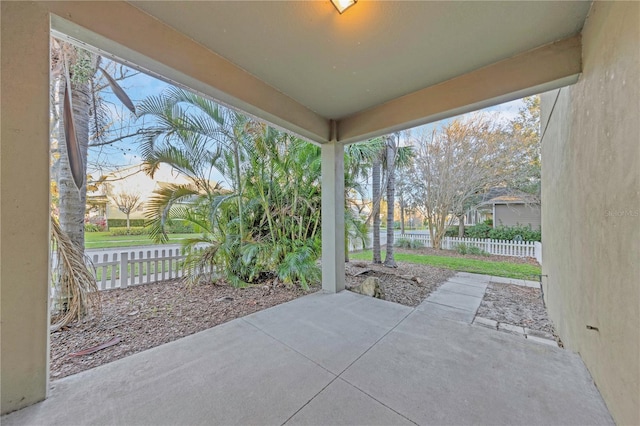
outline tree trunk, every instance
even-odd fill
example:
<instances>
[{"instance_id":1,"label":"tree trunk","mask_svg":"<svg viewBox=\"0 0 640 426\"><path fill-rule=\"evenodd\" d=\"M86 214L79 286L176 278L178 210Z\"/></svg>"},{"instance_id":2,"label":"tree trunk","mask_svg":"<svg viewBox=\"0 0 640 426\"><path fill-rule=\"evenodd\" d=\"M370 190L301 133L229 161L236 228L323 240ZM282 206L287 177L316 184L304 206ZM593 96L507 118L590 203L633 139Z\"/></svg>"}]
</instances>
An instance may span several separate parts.
<instances>
[{"instance_id":1,"label":"tree trunk","mask_svg":"<svg viewBox=\"0 0 640 426\"><path fill-rule=\"evenodd\" d=\"M236 139L234 139L233 147L233 151L235 168L237 192L237 196L239 224L239 244L241 248L244 235L243 234L244 230L243 229L244 224L243 223L244 218L243 213L242 191L240 163L239 145L239 141Z\"/></svg>"},{"instance_id":2,"label":"tree trunk","mask_svg":"<svg viewBox=\"0 0 640 426\"><path fill-rule=\"evenodd\" d=\"M465 229L465 214L462 214L458 216L459 222L458 236L459 238L463 238L464 237Z\"/></svg>"},{"instance_id":3,"label":"tree trunk","mask_svg":"<svg viewBox=\"0 0 640 426\"><path fill-rule=\"evenodd\" d=\"M395 160L396 150L395 139L392 137L388 137L387 140L386 154L387 174L387 235L386 254L384 264L385 266L395 268L397 267L394 257L394 215L395 193Z\"/></svg>"},{"instance_id":4,"label":"tree trunk","mask_svg":"<svg viewBox=\"0 0 640 426\"><path fill-rule=\"evenodd\" d=\"M75 83L71 82L71 100L73 111L76 138L80 148L80 160L84 167L82 172L84 177L82 186L78 188L73 177L68 153L65 133L64 112L65 87L67 82L65 73L58 71L53 77L53 100L54 118L58 121L53 126L58 128L56 134L51 134L52 138L57 138L57 151L59 156L56 166L52 171L58 190L58 220L61 230L80 251L84 253L84 221L86 206L86 169L88 152L89 132L89 114L91 106L91 85L89 81ZM58 297L54 309L64 313L68 311L73 301L73 293L66 285L58 287ZM70 273L60 266L59 274ZM81 300L80 312L83 313L86 308ZM97 57L94 56L93 64L97 65Z\"/></svg>"},{"instance_id":5,"label":"tree trunk","mask_svg":"<svg viewBox=\"0 0 640 426\"><path fill-rule=\"evenodd\" d=\"M126 215L126 219L127 229L129 232L130 228L130 214L128 213Z\"/></svg>"},{"instance_id":6,"label":"tree trunk","mask_svg":"<svg viewBox=\"0 0 640 426\"><path fill-rule=\"evenodd\" d=\"M345 263L349 263L350 262L349 253L350 246L349 241L349 235L345 225Z\"/></svg>"},{"instance_id":7,"label":"tree trunk","mask_svg":"<svg viewBox=\"0 0 640 426\"><path fill-rule=\"evenodd\" d=\"M400 220L401 230L401 234L405 234L405 208L403 198L401 195L400 200Z\"/></svg>"},{"instance_id":8,"label":"tree trunk","mask_svg":"<svg viewBox=\"0 0 640 426\"><path fill-rule=\"evenodd\" d=\"M59 194L59 222L62 229L70 238L76 246L84 250L84 220L86 205L86 178L81 188L76 187L71 171L65 142L64 125L61 125L59 139L59 156L57 183ZM91 88L88 82L82 83L72 83L72 100L74 119L77 139L81 148L81 156L85 169L85 176L88 150L89 126L89 113L91 106ZM63 75L60 87L62 91L61 100L62 102L65 84Z\"/></svg>"},{"instance_id":9,"label":"tree trunk","mask_svg":"<svg viewBox=\"0 0 640 426\"><path fill-rule=\"evenodd\" d=\"M373 263L382 263L381 257L380 236L380 219L381 179L381 163L380 159L373 160L372 173L372 187L373 209L372 213L373 221Z\"/></svg>"}]
</instances>

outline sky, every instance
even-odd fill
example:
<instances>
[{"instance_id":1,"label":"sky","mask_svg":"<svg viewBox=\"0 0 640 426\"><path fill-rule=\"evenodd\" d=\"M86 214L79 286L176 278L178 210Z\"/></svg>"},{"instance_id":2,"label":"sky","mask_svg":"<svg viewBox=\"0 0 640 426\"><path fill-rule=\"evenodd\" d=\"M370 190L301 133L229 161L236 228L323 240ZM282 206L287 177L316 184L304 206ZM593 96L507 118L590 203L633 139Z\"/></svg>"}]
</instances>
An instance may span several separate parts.
<instances>
[{"instance_id":1,"label":"sky","mask_svg":"<svg viewBox=\"0 0 640 426\"><path fill-rule=\"evenodd\" d=\"M109 173L116 169L134 166L142 162L138 150L138 144L135 138L130 138L126 141L120 142L111 146L90 149L89 156L89 174L95 178ZM129 70L134 75L119 82L135 105L147 97L161 94L163 90L167 89L170 85L154 77L141 73ZM117 127L122 128L121 132L132 133L144 125L144 118L135 120L133 116L120 102L108 87L100 93L106 101L110 116L114 123L119 123ZM517 115L520 108L525 106L521 99L484 109L484 111L495 113L498 119L506 121L512 119ZM414 135L424 132L431 132L435 129L441 127L458 118L453 117L448 119L414 128L410 130ZM215 172L212 179L226 183L223 176ZM169 179L172 175L168 170L165 177Z\"/></svg>"}]
</instances>

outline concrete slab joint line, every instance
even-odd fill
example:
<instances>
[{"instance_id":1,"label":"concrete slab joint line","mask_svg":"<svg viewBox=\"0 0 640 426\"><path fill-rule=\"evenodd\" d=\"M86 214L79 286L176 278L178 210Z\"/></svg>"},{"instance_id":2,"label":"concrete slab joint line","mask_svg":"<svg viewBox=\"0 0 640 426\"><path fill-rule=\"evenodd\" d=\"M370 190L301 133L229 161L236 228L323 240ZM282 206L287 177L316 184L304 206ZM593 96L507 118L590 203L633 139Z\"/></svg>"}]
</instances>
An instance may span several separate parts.
<instances>
[{"instance_id":1,"label":"concrete slab joint line","mask_svg":"<svg viewBox=\"0 0 640 426\"><path fill-rule=\"evenodd\" d=\"M500 330L504 330L510 332L516 333L524 336L525 335L524 328L520 326L516 326L511 324L503 323L499 323L498 325L498 329Z\"/></svg>"},{"instance_id":2,"label":"concrete slab joint line","mask_svg":"<svg viewBox=\"0 0 640 426\"><path fill-rule=\"evenodd\" d=\"M473 323L481 326L490 328L496 330L498 329L498 323L497 321L481 317L476 316L473 322Z\"/></svg>"},{"instance_id":3,"label":"concrete slab joint line","mask_svg":"<svg viewBox=\"0 0 640 426\"><path fill-rule=\"evenodd\" d=\"M558 346L554 337L549 333L542 331L528 329L528 328L506 323L502 323L497 321L477 316L473 320L473 324L479 326L499 331L520 335L531 341L552 346Z\"/></svg>"},{"instance_id":4,"label":"concrete slab joint line","mask_svg":"<svg viewBox=\"0 0 640 426\"><path fill-rule=\"evenodd\" d=\"M324 424L410 425L415 424L471 424L479 421L489 424L612 424L607 409L577 354L549 346L522 345L520 337L505 333L496 333L481 327L469 327L474 313L468 312L469 322L448 320L443 314L454 312L426 302L432 313L346 292L334 294L312 294L58 381L48 400L1 418L2 425L48 424ZM98 404L88 411L83 408L96 395L110 395L109 404ZM263 396L246 405L247 391ZM542 410L519 410L521 406L546 407ZM544 373L531 369L530 365L545 365ZM530 391L522 392L521 383ZM212 397L217 403L207 403Z\"/></svg>"}]
</instances>

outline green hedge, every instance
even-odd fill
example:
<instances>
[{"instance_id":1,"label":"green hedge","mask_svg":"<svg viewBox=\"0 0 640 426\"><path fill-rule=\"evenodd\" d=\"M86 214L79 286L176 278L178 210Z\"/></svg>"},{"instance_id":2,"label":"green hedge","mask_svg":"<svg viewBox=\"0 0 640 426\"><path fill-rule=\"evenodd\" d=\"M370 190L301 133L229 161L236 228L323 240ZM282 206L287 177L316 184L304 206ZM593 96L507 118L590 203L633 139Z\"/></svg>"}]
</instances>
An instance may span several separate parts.
<instances>
[{"instance_id":1,"label":"green hedge","mask_svg":"<svg viewBox=\"0 0 640 426\"><path fill-rule=\"evenodd\" d=\"M534 230L529 226L518 225L509 227L500 225L489 232L489 238L503 240L533 241L541 241L541 230Z\"/></svg>"},{"instance_id":2,"label":"green hedge","mask_svg":"<svg viewBox=\"0 0 640 426\"><path fill-rule=\"evenodd\" d=\"M474 226L466 227L464 235L466 238L487 239L526 241L541 241L541 230L534 230L528 225L505 226L503 225L493 228L487 221ZM445 236L450 237L458 237L458 226L447 227Z\"/></svg>"},{"instance_id":3,"label":"green hedge","mask_svg":"<svg viewBox=\"0 0 640 426\"><path fill-rule=\"evenodd\" d=\"M171 234L176 233L182 234L185 233L194 233L195 231L193 225L179 221L173 221L165 226L166 232ZM118 235L143 235L141 234L130 233L130 234L123 233L122 229L126 229L126 219L109 219L108 222L110 231L116 228ZM131 219L130 224L131 228L145 228L145 219ZM117 235L112 233L111 235Z\"/></svg>"},{"instance_id":4,"label":"green hedge","mask_svg":"<svg viewBox=\"0 0 640 426\"><path fill-rule=\"evenodd\" d=\"M112 226L114 228L122 228L127 226L127 222L126 219L108 219L108 226L111 230ZM145 219L130 219L130 226L133 227L144 227L145 225Z\"/></svg>"},{"instance_id":5,"label":"green hedge","mask_svg":"<svg viewBox=\"0 0 640 426\"><path fill-rule=\"evenodd\" d=\"M114 227L109 230L110 235L114 236L137 235L146 235L148 232L147 228L143 227L133 227L133 226L128 229L125 227Z\"/></svg>"},{"instance_id":6,"label":"green hedge","mask_svg":"<svg viewBox=\"0 0 640 426\"><path fill-rule=\"evenodd\" d=\"M192 224L181 221L176 221L174 220L165 227L167 233L183 234L190 233L196 233Z\"/></svg>"},{"instance_id":7,"label":"green hedge","mask_svg":"<svg viewBox=\"0 0 640 426\"><path fill-rule=\"evenodd\" d=\"M482 239L489 238L489 234L492 229L487 223L481 223L474 226L468 227L465 231L465 237L472 238L478 238Z\"/></svg>"}]
</instances>

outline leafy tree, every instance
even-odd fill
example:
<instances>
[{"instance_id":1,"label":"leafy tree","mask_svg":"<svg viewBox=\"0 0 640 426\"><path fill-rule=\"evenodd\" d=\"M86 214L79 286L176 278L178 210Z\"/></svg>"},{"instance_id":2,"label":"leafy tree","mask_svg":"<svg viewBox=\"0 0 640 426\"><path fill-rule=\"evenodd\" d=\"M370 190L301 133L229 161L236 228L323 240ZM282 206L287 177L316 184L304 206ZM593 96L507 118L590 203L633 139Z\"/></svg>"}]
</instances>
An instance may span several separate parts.
<instances>
[{"instance_id":1,"label":"leafy tree","mask_svg":"<svg viewBox=\"0 0 640 426\"><path fill-rule=\"evenodd\" d=\"M423 135L416 141L417 155L413 170L413 196L419 209L427 219L433 247L439 249L447 227L451 222L452 217L462 214L472 198L494 186L499 186L509 182L518 170L513 165L512 154L514 144L490 116L483 114L475 114L451 122L438 132L433 132L431 136Z\"/></svg>"},{"instance_id":2,"label":"leafy tree","mask_svg":"<svg viewBox=\"0 0 640 426\"><path fill-rule=\"evenodd\" d=\"M541 151L540 128L540 97L538 95L530 97L523 98L524 106L518 111L518 116L509 122L507 129L507 133L513 142L512 158L513 166L518 169L508 184L510 188L528 193L532 196L534 201L540 201L541 179Z\"/></svg>"},{"instance_id":3,"label":"leafy tree","mask_svg":"<svg viewBox=\"0 0 640 426\"><path fill-rule=\"evenodd\" d=\"M129 192L123 192L116 193L112 198L113 202L114 202L120 211L126 215L126 225L127 229L130 229L130 215L135 209L139 208L142 204L140 200L141 196L139 193Z\"/></svg>"}]
</instances>

